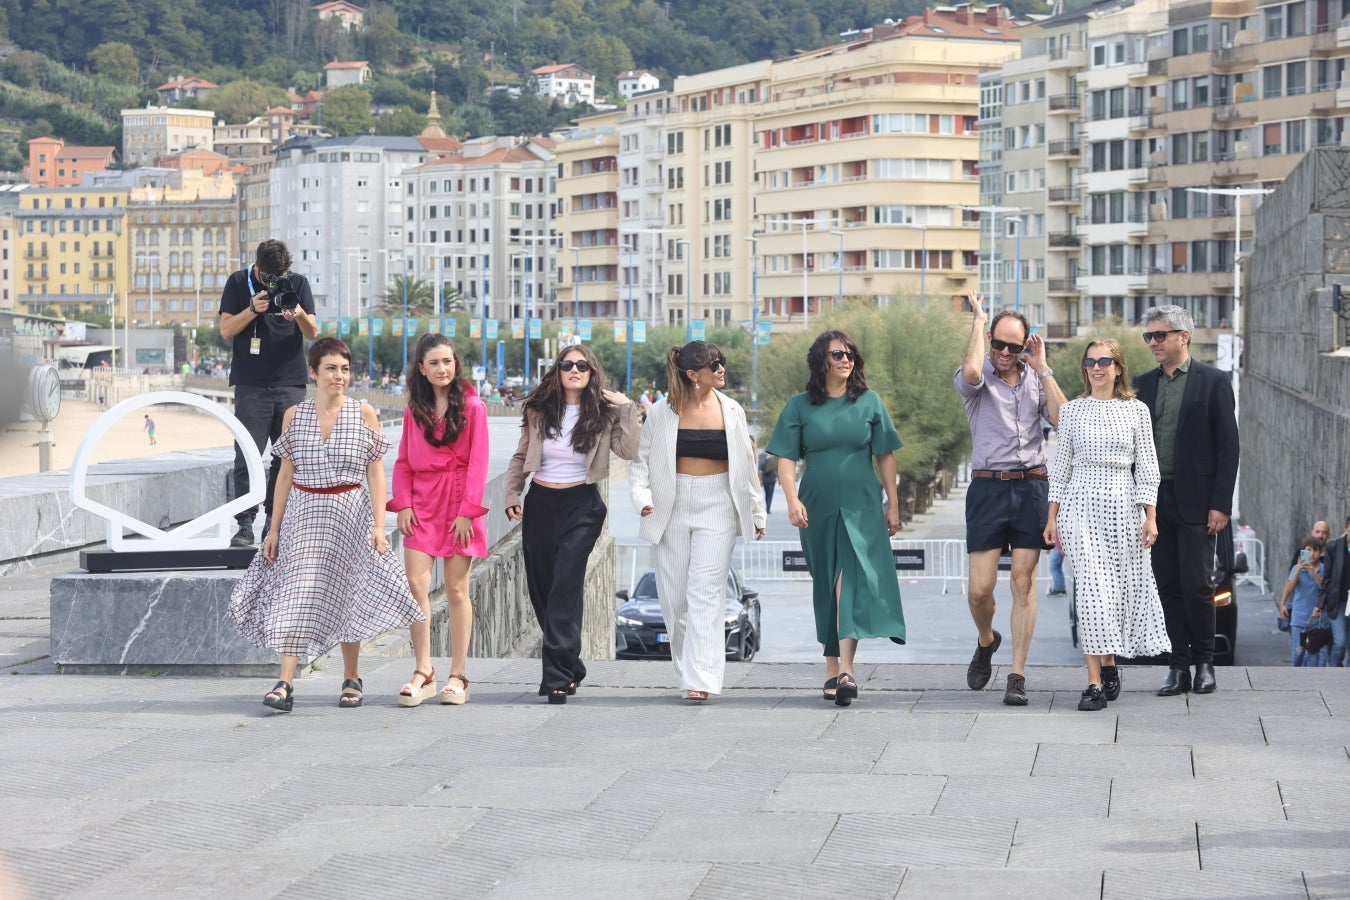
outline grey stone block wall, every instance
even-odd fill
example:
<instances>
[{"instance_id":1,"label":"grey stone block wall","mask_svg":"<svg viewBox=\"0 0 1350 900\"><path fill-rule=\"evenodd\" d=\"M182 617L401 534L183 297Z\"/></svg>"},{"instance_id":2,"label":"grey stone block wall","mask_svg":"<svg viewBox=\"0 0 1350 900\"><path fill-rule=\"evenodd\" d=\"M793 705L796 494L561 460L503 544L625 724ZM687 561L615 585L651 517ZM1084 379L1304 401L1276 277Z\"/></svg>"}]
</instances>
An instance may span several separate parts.
<instances>
[{"instance_id":1,"label":"grey stone block wall","mask_svg":"<svg viewBox=\"0 0 1350 900\"><path fill-rule=\"evenodd\" d=\"M1311 151L1256 213L1255 244L1246 272L1245 354L1240 401L1242 455L1241 516L1265 542L1273 585L1282 582L1284 563L1314 520L1329 519L1336 534L1350 509L1350 350L1337 348L1345 329L1332 309L1331 285L1346 284L1346 303L1350 305L1350 149L1337 147Z\"/></svg>"}]
</instances>

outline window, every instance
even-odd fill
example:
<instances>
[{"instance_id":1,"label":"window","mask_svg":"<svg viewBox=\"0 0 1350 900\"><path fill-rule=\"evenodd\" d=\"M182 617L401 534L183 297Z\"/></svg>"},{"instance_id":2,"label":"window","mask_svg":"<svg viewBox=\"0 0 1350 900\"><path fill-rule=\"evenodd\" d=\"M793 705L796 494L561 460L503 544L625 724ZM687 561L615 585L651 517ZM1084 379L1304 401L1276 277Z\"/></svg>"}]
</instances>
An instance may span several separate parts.
<instances>
[{"instance_id":1,"label":"window","mask_svg":"<svg viewBox=\"0 0 1350 900\"><path fill-rule=\"evenodd\" d=\"M1209 28L1208 24L1201 24L1196 26L1192 29L1191 36L1191 43L1192 51L1197 53L1209 51Z\"/></svg>"},{"instance_id":2,"label":"window","mask_svg":"<svg viewBox=\"0 0 1350 900\"><path fill-rule=\"evenodd\" d=\"M1189 108L1189 82L1184 79L1178 79L1171 83L1171 91L1172 97L1171 108L1174 110L1183 110Z\"/></svg>"},{"instance_id":3,"label":"window","mask_svg":"<svg viewBox=\"0 0 1350 900\"><path fill-rule=\"evenodd\" d=\"M1285 73L1286 95L1291 96L1307 93L1307 64L1305 60L1287 64Z\"/></svg>"},{"instance_id":4,"label":"window","mask_svg":"<svg viewBox=\"0 0 1350 900\"><path fill-rule=\"evenodd\" d=\"M1209 76L1200 76L1193 79L1192 84L1192 105L1197 108L1208 106L1210 101L1210 81Z\"/></svg>"},{"instance_id":5,"label":"window","mask_svg":"<svg viewBox=\"0 0 1350 900\"><path fill-rule=\"evenodd\" d=\"M1306 123L1302 120L1286 122L1286 135L1285 152L1292 154L1303 153L1307 151L1306 132Z\"/></svg>"},{"instance_id":6,"label":"window","mask_svg":"<svg viewBox=\"0 0 1350 900\"><path fill-rule=\"evenodd\" d=\"M1273 7L1265 10L1264 14L1265 36L1266 40L1272 40L1284 38L1284 7Z\"/></svg>"},{"instance_id":7,"label":"window","mask_svg":"<svg viewBox=\"0 0 1350 900\"><path fill-rule=\"evenodd\" d=\"M1179 28L1172 31L1172 48L1171 55L1176 56L1181 56L1188 55L1190 51L1190 33L1188 29L1184 28Z\"/></svg>"},{"instance_id":8,"label":"window","mask_svg":"<svg viewBox=\"0 0 1350 900\"><path fill-rule=\"evenodd\" d=\"M1284 69L1281 65L1266 66L1262 71L1263 97L1267 98L1280 97L1283 92L1283 79Z\"/></svg>"}]
</instances>

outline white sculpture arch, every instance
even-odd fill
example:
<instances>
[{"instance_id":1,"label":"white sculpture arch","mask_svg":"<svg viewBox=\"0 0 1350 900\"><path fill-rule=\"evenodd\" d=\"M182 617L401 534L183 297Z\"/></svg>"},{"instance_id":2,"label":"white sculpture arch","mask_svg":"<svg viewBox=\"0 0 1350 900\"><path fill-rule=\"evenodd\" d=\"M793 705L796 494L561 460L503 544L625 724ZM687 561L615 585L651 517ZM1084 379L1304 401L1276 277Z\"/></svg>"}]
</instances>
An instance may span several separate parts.
<instances>
[{"instance_id":1,"label":"white sculpture arch","mask_svg":"<svg viewBox=\"0 0 1350 900\"><path fill-rule=\"evenodd\" d=\"M116 404L99 417L81 440L72 464L69 495L73 504L106 519L108 523L108 548L114 551L197 550L227 548L235 526L234 515L262 502L266 493L266 473L262 459L249 433L234 415L222 406L199 395L176 391L159 391L139 395ZM90 499L86 493L87 470L94 449L116 423L132 412L159 404L170 404L190 406L209 414L225 425L243 451L249 474L250 491L192 520L167 531L143 522L125 513ZM150 539L130 541L123 534L128 529Z\"/></svg>"}]
</instances>

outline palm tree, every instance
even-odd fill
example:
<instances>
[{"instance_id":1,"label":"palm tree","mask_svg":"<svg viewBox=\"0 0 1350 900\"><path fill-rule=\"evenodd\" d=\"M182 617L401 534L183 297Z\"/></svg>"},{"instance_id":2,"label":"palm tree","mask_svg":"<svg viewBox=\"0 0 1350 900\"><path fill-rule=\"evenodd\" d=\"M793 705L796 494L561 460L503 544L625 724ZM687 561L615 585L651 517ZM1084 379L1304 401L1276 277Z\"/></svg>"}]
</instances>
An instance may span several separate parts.
<instances>
[{"instance_id":1,"label":"palm tree","mask_svg":"<svg viewBox=\"0 0 1350 900\"><path fill-rule=\"evenodd\" d=\"M407 308L409 317L429 316L435 313L435 286L432 282L409 276L407 280ZM390 286L381 297L381 304L385 312L392 315L402 315L404 299L404 275L395 275ZM467 308L467 299L459 289L447 283L442 285L442 314L450 314Z\"/></svg>"}]
</instances>

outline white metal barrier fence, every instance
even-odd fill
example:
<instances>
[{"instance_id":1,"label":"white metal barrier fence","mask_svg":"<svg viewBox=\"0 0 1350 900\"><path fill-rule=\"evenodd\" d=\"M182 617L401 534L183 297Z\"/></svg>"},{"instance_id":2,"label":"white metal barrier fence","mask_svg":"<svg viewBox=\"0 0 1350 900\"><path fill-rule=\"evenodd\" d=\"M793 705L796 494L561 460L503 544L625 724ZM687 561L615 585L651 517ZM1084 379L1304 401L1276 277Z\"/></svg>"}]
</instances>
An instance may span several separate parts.
<instances>
[{"instance_id":1,"label":"white metal barrier fence","mask_svg":"<svg viewBox=\"0 0 1350 900\"><path fill-rule=\"evenodd\" d=\"M907 580L941 582L943 594L953 590L964 592L968 569L965 541L961 539L938 540L901 540L892 542L898 577ZM780 580L809 581L810 577L805 564L800 542L794 541L741 542L732 558L746 583ZM652 547L646 544L622 545L616 547L617 585L621 588L632 588L644 571L652 567ZM1042 554L1037 577L1049 579L1047 554ZM1010 556L1000 561L1000 572L1006 572L1010 566Z\"/></svg>"},{"instance_id":2,"label":"white metal barrier fence","mask_svg":"<svg viewBox=\"0 0 1350 900\"><path fill-rule=\"evenodd\" d=\"M1249 532L1239 528L1234 537L1234 553L1246 553L1248 564L1247 572L1237 576L1235 580L1236 584L1249 584L1257 586L1263 594L1269 592L1269 581L1267 575L1264 543ZM1284 573L1277 573L1276 578L1281 584Z\"/></svg>"}]
</instances>

